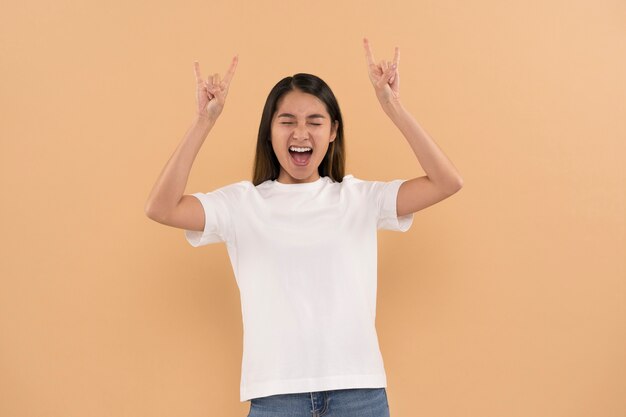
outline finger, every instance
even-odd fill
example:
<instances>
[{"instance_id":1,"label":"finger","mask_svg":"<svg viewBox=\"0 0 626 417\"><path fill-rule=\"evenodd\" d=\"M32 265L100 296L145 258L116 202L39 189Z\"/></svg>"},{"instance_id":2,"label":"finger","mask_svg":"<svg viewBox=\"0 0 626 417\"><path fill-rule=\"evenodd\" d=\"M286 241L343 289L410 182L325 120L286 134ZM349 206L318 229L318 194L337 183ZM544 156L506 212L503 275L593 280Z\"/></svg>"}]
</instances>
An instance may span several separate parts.
<instances>
[{"instance_id":1,"label":"finger","mask_svg":"<svg viewBox=\"0 0 626 417\"><path fill-rule=\"evenodd\" d=\"M213 81L215 86L219 87L220 83L220 75L217 73L214 74L214 79Z\"/></svg>"},{"instance_id":2,"label":"finger","mask_svg":"<svg viewBox=\"0 0 626 417\"><path fill-rule=\"evenodd\" d=\"M397 69L396 70L392 80L392 89L395 91L399 91L400 79L399 73Z\"/></svg>"},{"instance_id":3,"label":"finger","mask_svg":"<svg viewBox=\"0 0 626 417\"><path fill-rule=\"evenodd\" d=\"M398 79L398 75L397 71L394 71L388 83L393 85L396 80Z\"/></svg>"},{"instance_id":4,"label":"finger","mask_svg":"<svg viewBox=\"0 0 626 417\"><path fill-rule=\"evenodd\" d=\"M214 90L210 82L207 82L206 89L206 93L209 100L213 98L214 94Z\"/></svg>"},{"instance_id":5,"label":"finger","mask_svg":"<svg viewBox=\"0 0 626 417\"><path fill-rule=\"evenodd\" d=\"M194 61L194 70L197 83L198 82L202 82L202 77L201 75L198 61Z\"/></svg>"},{"instance_id":6,"label":"finger","mask_svg":"<svg viewBox=\"0 0 626 417\"><path fill-rule=\"evenodd\" d=\"M390 79L394 76L395 72L393 68L389 66L384 71L378 83L378 86L381 87L385 85L390 83ZM383 61L385 64L386 66L386 61Z\"/></svg>"},{"instance_id":7,"label":"finger","mask_svg":"<svg viewBox=\"0 0 626 417\"><path fill-rule=\"evenodd\" d=\"M389 68L392 74L391 79L390 77L389 83L392 84L395 80L398 74L397 63L394 61Z\"/></svg>"},{"instance_id":8,"label":"finger","mask_svg":"<svg viewBox=\"0 0 626 417\"><path fill-rule=\"evenodd\" d=\"M395 73L395 71L394 69L390 67L384 77L385 81L386 79L385 83L390 84L391 84L391 80Z\"/></svg>"},{"instance_id":9,"label":"finger","mask_svg":"<svg viewBox=\"0 0 626 417\"><path fill-rule=\"evenodd\" d=\"M398 66L400 58L400 54L399 47L395 47L395 50L393 62L396 66Z\"/></svg>"},{"instance_id":10,"label":"finger","mask_svg":"<svg viewBox=\"0 0 626 417\"><path fill-rule=\"evenodd\" d=\"M238 55L236 55L231 62L231 64L225 75L224 80L224 82L228 85L233 77L239 60Z\"/></svg>"},{"instance_id":11,"label":"finger","mask_svg":"<svg viewBox=\"0 0 626 417\"><path fill-rule=\"evenodd\" d=\"M383 74L387 72L388 68L388 62L384 60L381 60L379 65L383 72Z\"/></svg>"},{"instance_id":12,"label":"finger","mask_svg":"<svg viewBox=\"0 0 626 417\"><path fill-rule=\"evenodd\" d=\"M368 65L372 65L376 66L375 61L371 48L369 41L366 37L363 40L366 56L367 61Z\"/></svg>"}]
</instances>

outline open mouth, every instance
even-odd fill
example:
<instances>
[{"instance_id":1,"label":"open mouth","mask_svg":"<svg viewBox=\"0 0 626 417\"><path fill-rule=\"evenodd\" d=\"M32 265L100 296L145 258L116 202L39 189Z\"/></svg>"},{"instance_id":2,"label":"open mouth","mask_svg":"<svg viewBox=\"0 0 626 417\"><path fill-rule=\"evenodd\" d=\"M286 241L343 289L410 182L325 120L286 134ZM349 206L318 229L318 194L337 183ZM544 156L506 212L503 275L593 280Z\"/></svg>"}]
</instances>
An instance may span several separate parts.
<instances>
[{"instance_id":1,"label":"open mouth","mask_svg":"<svg viewBox=\"0 0 626 417\"><path fill-rule=\"evenodd\" d=\"M293 147L288 150L295 165L302 166L307 166L311 158L312 152L312 148L297 148L299 151L293 150Z\"/></svg>"}]
</instances>

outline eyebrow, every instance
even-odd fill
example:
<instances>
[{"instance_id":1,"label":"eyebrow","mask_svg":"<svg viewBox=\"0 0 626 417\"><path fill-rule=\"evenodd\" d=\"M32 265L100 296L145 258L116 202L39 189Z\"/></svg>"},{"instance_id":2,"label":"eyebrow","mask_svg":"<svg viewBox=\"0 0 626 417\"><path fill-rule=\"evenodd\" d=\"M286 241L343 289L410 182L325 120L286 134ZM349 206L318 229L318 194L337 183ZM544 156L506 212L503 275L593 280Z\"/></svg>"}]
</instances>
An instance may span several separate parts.
<instances>
[{"instance_id":1,"label":"eyebrow","mask_svg":"<svg viewBox=\"0 0 626 417\"><path fill-rule=\"evenodd\" d=\"M288 113L282 113L276 117L281 117L296 118L296 116L292 114ZM321 114L314 114L307 116L307 118L325 118L325 116Z\"/></svg>"}]
</instances>

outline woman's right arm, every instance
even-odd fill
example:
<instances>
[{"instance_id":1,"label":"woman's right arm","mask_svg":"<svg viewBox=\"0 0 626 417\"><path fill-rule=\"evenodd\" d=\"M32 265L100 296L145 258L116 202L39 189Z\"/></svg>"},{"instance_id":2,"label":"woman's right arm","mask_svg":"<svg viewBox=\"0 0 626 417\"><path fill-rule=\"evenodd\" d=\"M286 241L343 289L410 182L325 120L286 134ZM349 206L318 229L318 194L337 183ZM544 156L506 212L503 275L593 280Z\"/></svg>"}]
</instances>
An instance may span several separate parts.
<instances>
[{"instance_id":1,"label":"woman's right arm","mask_svg":"<svg viewBox=\"0 0 626 417\"><path fill-rule=\"evenodd\" d=\"M193 163L203 143L216 120L205 117L198 116L166 164L152 189L145 206L145 213L151 219L166 225L189 230L203 230L205 220L204 210L198 199L190 195L183 195Z\"/></svg>"},{"instance_id":2,"label":"woman's right arm","mask_svg":"<svg viewBox=\"0 0 626 417\"><path fill-rule=\"evenodd\" d=\"M204 210L198 199L191 195L183 195L193 163L203 143L222 111L230 83L238 61L237 55L233 60L229 69L221 83L218 73L208 77L207 81L202 80L198 62L194 63L197 85L197 113L193 123L163 169L154 186L148 198L144 209L147 216L151 219L163 224L183 229L200 231L204 230L205 222Z\"/></svg>"}]
</instances>

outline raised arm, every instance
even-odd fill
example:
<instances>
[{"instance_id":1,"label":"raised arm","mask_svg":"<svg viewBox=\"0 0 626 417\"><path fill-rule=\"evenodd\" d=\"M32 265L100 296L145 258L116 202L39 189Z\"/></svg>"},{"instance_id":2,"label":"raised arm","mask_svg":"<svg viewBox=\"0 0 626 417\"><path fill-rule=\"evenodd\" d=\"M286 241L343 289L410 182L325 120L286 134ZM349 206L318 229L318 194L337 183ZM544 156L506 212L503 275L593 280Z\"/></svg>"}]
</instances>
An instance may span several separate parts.
<instances>
[{"instance_id":1,"label":"raised arm","mask_svg":"<svg viewBox=\"0 0 626 417\"><path fill-rule=\"evenodd\" d=\"M427 175L414 178L403 183L398 191L397 206L397 215L401 216L419 211L444 199L460 190L463 184L462 178L452 163L434 141L403 106L400 101L400 78L399 69L400 51L396 46L393 61L381 60L377 65L368 39L364 38L363 42L370 80L374 88L377 97L384 111L405 137Z\"/></svg>"},{"instance_id":2,"label":"raised arm","mask_svg":"<svg viewBox=\"0 0 626 417\"><path fill-rule=\"evenodd\" d=\"M188 230L204 230L205 216L201 203L194 196L188 195L183 195L193 163L203 143L223 109L230 84L238 62L239 57L235 56L223 79L216 73L204 80L200 73L199 63L194 61L194 68L196 79L196 87L197 109L193 123L166 164L156 182L148 198L144 209L147 216L151 219L163 224Z\"/></svg>"}]
</instances>

